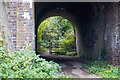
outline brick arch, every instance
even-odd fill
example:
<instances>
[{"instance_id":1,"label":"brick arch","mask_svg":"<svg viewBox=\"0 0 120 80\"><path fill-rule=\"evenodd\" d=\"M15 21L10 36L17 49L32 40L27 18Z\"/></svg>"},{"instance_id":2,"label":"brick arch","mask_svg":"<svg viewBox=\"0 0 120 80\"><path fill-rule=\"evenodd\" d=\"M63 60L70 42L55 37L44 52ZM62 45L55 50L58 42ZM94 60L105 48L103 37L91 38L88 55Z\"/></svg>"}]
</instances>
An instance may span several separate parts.
<instances>
[{"instance_id":1,"label":"brick arch","mask_svg":"<svg viewBox=\"0 0 120 80\"><path fill-rule=\"evenodd\" d=\"M78 38L81 36L77 33L79 33L77 27L78 25L79 27L79 24L74 16L71 14L66 10L61 8L58 8L49 12L44 16L43 16L39 22L39 24L44 20L50 17L56 16L60 16L66 19L68 19L73 26L75 30L76 37L76 47L77 53L79 53L80 54L82 50L82 46L80 45L79 47L77 44L81 44L81 40L80 42ZM36 31L38 28L37 26L37 28ZM79 35L79 36L78 37L78 35Z\"/></svg>"},{"instance_id":2,"label":"brick arch","mask_svg":"<svg viewBox=\"0 0 120 80\"><path fill-rule=\"evenodd\" d=\"M76 45L77 51L81 57L87 58L90 59L88 58L93 58L97 59L100 55L101 50L102 46L102 39L103 35L98 33L102 33L102 29L101 26L102 22L101 22L102 20L101 19L102 15L100 6L101 6L100 4L96 3L72 3L74 4L70 3L42 3L44 4L35 3L35 6L36 10L35 8L36 20L36 31L38 27L41 22L45 19L52 16L61 16L67 19L74 25L76 33ZM38 5L42 4L41 5L41 6ZM36 33L37 35L37 30ZM96 48L97 46L97 50ZM44 6L46 7L43 7ZM101 30L98 30L99 29Z\"/></svg>"}]
</instances>

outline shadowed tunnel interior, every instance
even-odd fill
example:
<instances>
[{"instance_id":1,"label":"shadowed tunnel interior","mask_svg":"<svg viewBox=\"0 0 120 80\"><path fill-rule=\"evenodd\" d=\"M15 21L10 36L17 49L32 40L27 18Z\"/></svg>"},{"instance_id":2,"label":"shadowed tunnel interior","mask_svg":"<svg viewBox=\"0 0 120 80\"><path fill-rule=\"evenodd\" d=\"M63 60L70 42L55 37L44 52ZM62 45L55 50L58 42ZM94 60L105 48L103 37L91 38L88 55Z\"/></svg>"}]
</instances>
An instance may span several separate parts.
<instances>
[{"instance_id":1,"label":"shadowed tunnel interior","mask_svg":"<svg viewBox=\"0 0 120 80\"><path fill-rule=\"evenodd\" d=\"M93 58L95 59L99 58L102 46L102 38L103 36L102 31L103 31L101 26L102 24L102 13L101 8L99 3L83 3L77 2L79 3L71 2L73 3L68 3L62 2L64 3L57 2L47 3L43 3L39 2L41 3L34 3L35 7L35 23L36 29L35 34L37 34L37 30L41 22L45 19L52 16L61 16L67 19L75 26L76 34L76 47L78 54L79 52L80 57L83 57L87 59ZM37 36L36 39L37 40ZM36 42L37 45L37 41Z\"/></svg>"}]
</instances>

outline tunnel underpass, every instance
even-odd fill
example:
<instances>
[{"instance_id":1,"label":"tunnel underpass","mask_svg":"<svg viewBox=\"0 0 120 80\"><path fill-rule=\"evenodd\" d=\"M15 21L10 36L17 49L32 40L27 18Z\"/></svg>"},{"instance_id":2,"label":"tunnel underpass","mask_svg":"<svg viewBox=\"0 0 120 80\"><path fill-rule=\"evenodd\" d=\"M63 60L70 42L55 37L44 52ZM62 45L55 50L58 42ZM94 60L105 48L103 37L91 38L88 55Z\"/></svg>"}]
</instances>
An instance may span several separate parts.
<instances>
[{"instance_id":1,"label":"tunnel underpass","mask_svg":"<svg viewBox=\"0 0 120 80\"><path fill-rule=\"evenodd\" d=\"M36 28L35 31L37 35L37 29L40 23L45 19L52 16L61 16L67 19L74 25L76 32L76 45L77 53L79 53L80 57L83 57L87 59L97 59L99 58L102 47L102 40L103 36L102 31L103 28L101 27L102 23L102 15L101 8L99 3L68 3L63 3L57 2L59 3L54 2L52 3L34 3L35 7L35 24ZM37 40L37 37L36 38Z\"/></svg>"},{"instance_id":2,"label":"tunnel underpass","mask_svg":"<svg viewBox=\"0 0 120 80\"><path fill-rule=\"evenodd\" d=\"M40 54L42 58L44 58L49 61L51 60L56 62L62 67L62 71L67 74L70 75L71 75L75 78L87 78L85 77L92 78L100 78L100 76L92 74L89 74L83 66L84 63L86 63L86 60L99 59L101 55L101 50L104 45L103 44L103 24L103 19L102 21L103 15L102 10L100 4L101 3L67 3L54 2L52 3L35 3L35 24L36 28L35 31L37 35L37 30L40 23L44 20L49 17L56 16L60 16L65 18L69 20L74 27L75 28L76 40L76 50L79 55L80 56L62 56L50 55L46 55ZM37 41L37 36L36 39ZM36 47L37 50L37 45ZM35 43L37 44L37 42Z\"/></svg>"}]
</instances>

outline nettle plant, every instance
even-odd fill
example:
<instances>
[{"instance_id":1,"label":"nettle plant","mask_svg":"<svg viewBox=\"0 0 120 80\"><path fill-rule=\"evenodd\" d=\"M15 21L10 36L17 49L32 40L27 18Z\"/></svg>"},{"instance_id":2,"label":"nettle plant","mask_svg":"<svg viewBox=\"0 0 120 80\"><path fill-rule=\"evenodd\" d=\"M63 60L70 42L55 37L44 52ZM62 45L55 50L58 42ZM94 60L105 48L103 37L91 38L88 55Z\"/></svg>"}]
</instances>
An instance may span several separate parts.
<instances>
[{"instance_id":1,"label":"nettle plant","mask_svg":"<svg viewBox=\"0 0 120 80\"><path fill-rule=\"evenodd\" d=\"M29 49L29 47L23 47L25 48L18 51L11 52L7 52L5 48L1 47L0 50L1 58L0 71L1 69L0 73L0 77L5 78L68 78L72 76L70 76L64 75L62 72L61 76L59 73L58 75L58 71L61 71L61 67L59 66L60 65L52 61L49 62L42 58L39 58L40 55L36 55L35 51Z\"/></svg>"}]
</instances>

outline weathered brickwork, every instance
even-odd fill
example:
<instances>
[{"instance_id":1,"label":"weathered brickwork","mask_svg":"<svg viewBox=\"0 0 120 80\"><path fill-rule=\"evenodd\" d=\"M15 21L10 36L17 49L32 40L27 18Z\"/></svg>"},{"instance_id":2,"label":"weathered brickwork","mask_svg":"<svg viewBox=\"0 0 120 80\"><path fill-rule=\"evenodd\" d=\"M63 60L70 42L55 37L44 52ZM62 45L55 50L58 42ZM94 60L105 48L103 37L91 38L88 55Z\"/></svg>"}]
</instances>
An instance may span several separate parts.
<instances>
[{"instance_id":1,"label":"weathered brickwork","mask_svg":"<svg viewBox=\"0 0 120 80\"><path fill-rule=\"evenodd\" d=\"M110 4L105 6L105 12L104 10L105 16L105 25L106 29L105 36L105 43L106 41L105 45L107 50L108 55L107 53L108 57L108 59L113 63L120 63L120 44L119 46L120 42L120 32L119 34L120 30L120 28L119 30L120 26L118 24L118 18L119 20L118 16L119 18L118 14L119 12L118 11L119 7L118 9L118 3L108 3Z\"/></svg>"},{"instance_id":2,"label":"weathered brickwork","mask_svg":"<svg viewBox=\"0 0 120 80\"><path fill-rule=\"evenodd\" d=\"M8 2L9 6L7 7L8 11L8 15L10 26L12 37L12 42L14 50L18 50L22 48L24 46L25 46L26 43L30 43L33 42L34 37L33 36L34 32L33 34L34 30L33 32L34 28L33 30L33 19L32 14L33 16L32 12L33 13L32 7L29 6L31 5L30 2L23 2L22 0L18 2ZM31 48L33 49L33 45Z\"/></svg>"}]
</instances>

